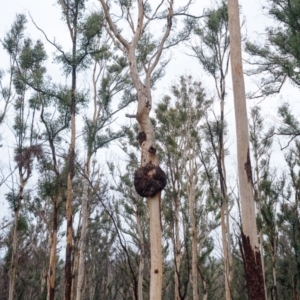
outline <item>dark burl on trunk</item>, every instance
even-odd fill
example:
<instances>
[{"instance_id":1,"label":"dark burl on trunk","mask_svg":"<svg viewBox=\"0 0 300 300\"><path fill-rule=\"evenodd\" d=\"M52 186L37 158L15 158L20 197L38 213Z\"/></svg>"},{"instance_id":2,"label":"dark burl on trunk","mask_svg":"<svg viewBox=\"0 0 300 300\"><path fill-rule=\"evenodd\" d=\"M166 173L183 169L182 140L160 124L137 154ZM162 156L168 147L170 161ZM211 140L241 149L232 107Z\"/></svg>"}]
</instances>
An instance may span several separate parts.
<instances>
[{"instance_id":1,"label":"dark burl on trunk","mask_svg":"<svg viewBox=\"0 0 300 300\"><path fill-rule=\"evenodd\" d=\"M156 166L150 163L149 163L143 167L141 167L135 172L134 179L134 185L137 192L140 196L145 197L152 197L162 190L163 190L166 185L167 180L166 179L166 175L164 171L158 166Z\"/></svg>"}]
</instances>

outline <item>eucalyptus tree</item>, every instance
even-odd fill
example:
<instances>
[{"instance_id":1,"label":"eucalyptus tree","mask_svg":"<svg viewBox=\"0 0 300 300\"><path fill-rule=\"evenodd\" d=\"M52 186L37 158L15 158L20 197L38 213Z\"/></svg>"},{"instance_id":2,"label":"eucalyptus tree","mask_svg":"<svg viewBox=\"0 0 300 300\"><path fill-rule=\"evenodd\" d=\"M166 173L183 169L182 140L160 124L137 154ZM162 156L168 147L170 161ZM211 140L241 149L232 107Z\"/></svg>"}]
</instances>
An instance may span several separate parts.
<instances>
[{"instance_id":1,"label":"eucalyptus tree","mask_svg":"<svg viewBox=\"0 0 300 300\"><path fill-rule=\"evenodd\" d=\"M228 11L230 42L230 53L234 100L236 125L237 147L238 176L239 180L239 191L241 204L242 226L242 231L241 233L242 239L244 263L246 276L249 299L265 299L265 292L264 290L262 266L258 240L253 190L253 184L249 145L248 120L245 95L245 90L243 72L241 44L241 37L239 15L239 9L238 0L228 0Z\"/></svg>"},{"instance_id":2,"label":"eucalyptus tree","mask_svg":"<svg viewBox=\"0 0 300 300\"><path fill-rule=\"evenodd\" d=\"M42 158L43 154L41 145L37 137L35 125L36 121L37 104L34 100L29 98L27 86L23 82L18 75L18 71L13 73L13 83L16 95L14 103L15 117L14 123L12 127L16 142L14 149L14 160L16 164L16 169L18 173L17 190L13 188L7 196L14 214L14 220L11 257L9 272L9 292L8 299L12 300L14 296L17 265L18 237L18 228L19 216L21 209L23 200L25 196L25 187L32 175L34 158ZM24 15L18 15L10 30L6 35L2 43L5 49L14 59L16 63L19 62L19 68L25 70L28 62L27 57L27 49L32 42L30 39L22 39L25 27L26 19ZM43 51L40 44L35 44L37 51ZM35 63L39 65L40 61Z\"/></svg>"},{"instance_id":3,"label":"eucalyptus tree","mask_svg":"<svg viewBox=\"0 0 300 300\"><path fill-rule=\"evenodd\" d=\"M173 45L186 38L189 32L184 33L176 40L168 40L172 27L174 11L173 0L168 3L167 10L162 8L165 1L160 2L153 11L148 1L139 0L134 2L130 1L118 1L115 8L121 10L121 21L125 22L121 26L127 24L129 33L127 38L125 35L128 31L122 31L117 27L113 12L114 6L110 6L104 0L100 0L104 13L107 24L107 30L113 38L115 42L127 57L129 66L130 76L137 94L138 104L137 112L134 116L138 121L140 128L139 138L141 150L141 166L135 174L135 187L140 195L148 198L150 218L151 269L150 294L150 299L161 299L162 285L162 263L161 240L160 215L160 193L166 184L166 177L164 172L159 166L158 157L156 153L156 142L154 129L149 117L152 106L152 96L151 89L153 82L156 78L161 76L162 69L160 68L154 71L158 65L164 49ZM162 35L159 39L154 39L151 29L154 20L159 22L155 23L160 26L159 20L164 21L164 27ZM181 9L186 11L188 5ZM163 66L166 63L162 61Z\"/></svg>"},{"instance_id":4,"label":"eucalyptus tree","mask_svg":"<svg viewBox=\"0 0 300 300\"><path fill-rule=\"evenodd\" d=\"M202 138L202 131L201 126L205 120L205 112L212 102L207 98L200 82L196 81L190 76L181 76L178 84L174 84L171 89L172 96L165 96L156 109L156 117L157 121L156 128L158 134L162 160L166 166L169 177L169 184L165 192L162 205L164 211L166 234L171 239L174 256L174 299L184 299L192 295L192 299L198 299L200 295L207 300L211 291L205 273L206 267L205 262L212 249L209 240L209 234L218 225L208 218L216 213L214 205L210 203L207 191L207 181L204 175L204 169L199 154L205 142ZM185 264L190 267L184 269Z\"/></svg>"},{"instance_id":5,"label":"eucalyptus tree","mask_svg":"<svg viewBox=\"0 0 300 300\"><path fill-rule=\"evenodd\" d=\"M299 198L300 179L299 174L299 153L300 145L298 141L296 141L293 148L289 149L285 157L288 167L287 178L290 179L284 194L282 194L283 200L280 206L280 211L278 214L279 227L278 248L279 255L277 256L278 264L278 270L284 268L284 272L278 275L278 281L282 284L279 284L278 289L279 299L284 293L286 297L297 299L300 293L300 239ZM290 247L292 251L287 250L289 249L284 250L285 246ZM289 274L289 276L284 277L284 274ZM286 251L288 255L284 255L284 251ZM286 288L289 290L285 292Z\"/></svg>"},{"instance_id":6,"label":"eucalyptus tree","mask_svg":"<svg viewBox=\"0 0 300 300\"><path fill-rule=\"evenodd\" d=\"M268 237L271 242L273 266L275 269L276 235L275 220L276 203L273 203L274 197L271 198L271 187L272 179L270 176L270 165L271 153L270 153L273 140L272 136L275 128L271 128L266 132L264 132L263 118L262 116L260 107L256 106L251 108L250 115L251 115L250 122L250 141L254 158L254 170L253 183L255 191L255 198L257 209L258 227L258 231L260 242L260 248L262 265L262 269L264 277L265 292L267 297L266 279L264 257L264 243L263 232L266 232L265 227L269 225ZM269 217L274 214L270 225L270 218L265 218L266 214L267 208ZM274 279L274 287L276 287L276 279ZM266 223L262 222L265 219Z\"/></svg>"},{"instance_id":7,"label":"eucalyptus tree","mask_svg":"<svg viewBox=\"0 0 300 300\"><path fill-rule=\"evenodd\" d=\"M73 191L73 180L75 172L75 154L76 128L76 115L79 110L79 105L84 103L86 100L84 93L80 92L77 86L78 77L80 72L88 67L90 55L100 50L95 48L92 42L94 38L100 35L101 29L99 15L95 14L87 18L85 5L87 1L83 0L77 1L68 1L60 0L59 3L62 13L63 19L68 29L70 37L70 49L66 50L55 41L51 41L46 34L36 25L37 28L44 33L46 40L54 47L57 52L55 58L57 62L62 64L65 75L69 76L70 80L70 84L66 88L68 109L70 117L70 138L68 156L67 194L66 201L66 217L67 221L66 240L65 278L65 299L70 299L73 297L72 290L73 279L72 270L72 243L73 231L72 227L73 219L72 207ZM47 94L47 89L33 86L36 90Z\"/></svg>"},{"instance_id":8,"label":"eucalyptus tree","mask_svg":"<svg viewBox=\"0 0 300 300\"><path fill-rule=\"evenodd\" d=\"M246 46L246 51L250 54L249 63L255 67L248 73L256 76L260 75L259 90L251 96L253 97L260 97L269 95L280 92L281 88L288 78L292 83L298 87L300 86L299 68L300 54L298 50L298 46L300 39L299 15L300 3L296 0L285 0L281 1L271 0L267 0L263 8L267 16L273 21L275 21L275 25L270 26L265 29L265 35L264 39L259 39L255 42L247 41Z\"/></svg>"},{"instance_id":9,"label":"eucalyptus tree","mask_svg":"<svg viewBox=\"0 0 300 300\"><path fill-rule=\"evenodd\" d=\"M90 215L92 207L88 202L88 192L90 184L90 175L91 161L99 149L108 146L110 142L118 138L124 134L122 129L117 132L110 129L110 125L115 114L132 102L136 98L131 93L131 84L128 78L128 71L126 59L123 57L113 53L113 44L111 38L104 33L102 28L100 28L101 32L90 44L94 49L90 56L90 62L93 63L92 80L92 88L93 110L92 117L86 116L84 118L85 125L83 130L86 147L86 156L84 164L84 182L82 195L81 218L81 228L79 246L79 256L78 275L76 291L76 300L82 299L84 286L84 266L86 246L86 237ZM99 24L103 24L103 15L94 13L87 18L85 26L87 31L86 34L92 31L94 26L95 31L99 31ZM120 96L119 104L112 106L112 103L116 96ZM124 91L123 96L117 95Z\"/></svg>"},{"instance_id":10,"label":"eucalyptus tree","mask_svg":"<svg viewBox=\"0 0 300 300\"><path fill-rule=\"evenodd\" d=\"M213 137L214 133L213 126L207 123L208 133L208 139L211 143L211 150L217 161L217 168L219 176L219 184L221 192L221 204L220 208L221 212L222 243L224 260L225 286L226 300L231 299L230 285L232 278L232 272L231 267L232 263L231 248L231 242L229 216L229 211L225 159L225 143L224 138L226 127L225 113L226 81L229 65L229 35L227 5L225 1L221 1L215 9L211 9L207 10L202 22L198 23L194 30L195 38L191 44L191 48L194 56L198 59L205 71L213 77L217 94L220 102L220 115L216 119L216 123L217 129L215 135L218 137Z\"/></svg>"},{"instance_id":11,"label":"eucalyptus tree","mask_svg":"<svg viewBox=\"0 0 300 300\"><path fill-rule=\"evenodd\" d=\"M138 134L138 127L136 123L132 129L126 129L126 139L122 139L121 145L128 161L125 172L117 171L115 165L111 163L110 167L115 183L115 189L119 194L117 207L121 214L120 221L120 229L128 238L134 246L127 246L132 253L138 257L138 263L136 263L134 257L127 257L131 277L133 278L132 289L136 299L140 300L144 299L148 299L149 291L149 268L150 264L149 247L149 230L147 206L144 200L135 190L132 180L134 173L137 168L139 163L138 156L140 144L136 139L136 135ZM122 227L122 223L126 223L126 225Z\"/></svg>"},{"instance_id":12,"label":"eucalyptus tree","mask_svg":"<svg viewBox=\"0 0 300 300\"><path fill-rule=\"evenodd\" d=\"M1 102L0 121L0 125L4 120L10 105L14 98L13 81L13 77L16 66L16 58L17 60L16 54L21 50L25 26L27 21L25 15L20 14L16 16L14 24L9 32L1 43L5 50L7 51L9 64L8 70L0 70L0 88Z\"/></svg>"}]
</instances>

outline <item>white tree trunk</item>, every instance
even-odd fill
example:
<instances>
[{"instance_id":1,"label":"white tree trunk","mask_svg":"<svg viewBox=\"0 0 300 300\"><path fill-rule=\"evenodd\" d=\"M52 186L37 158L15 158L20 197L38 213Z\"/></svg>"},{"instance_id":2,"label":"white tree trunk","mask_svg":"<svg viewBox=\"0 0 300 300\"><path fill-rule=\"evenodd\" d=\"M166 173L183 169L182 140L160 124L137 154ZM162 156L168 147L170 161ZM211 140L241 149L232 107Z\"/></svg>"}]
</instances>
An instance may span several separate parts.
<instances>
[{"instance_id":1,"label":"white tree trunk","mask_svg":"<svg viewBox=\"0 0 300 300\"><path fill-rule=\"evenodd\" d=\"M234 98L236 125L237 147L238 174L239 180L239 187L241 203L242 223L242 238L244 255L245 261L244 261L249 300L264 300L265 296L261 260L258 241L257 232L255 209L253 193L252 171L251 166L249 148L249 144L248 121L245 94L245 90L242 64L241 41L238 0L228 0L228 11L229 21L230 43L231 65Z\"/></svg>"}]
</instances>

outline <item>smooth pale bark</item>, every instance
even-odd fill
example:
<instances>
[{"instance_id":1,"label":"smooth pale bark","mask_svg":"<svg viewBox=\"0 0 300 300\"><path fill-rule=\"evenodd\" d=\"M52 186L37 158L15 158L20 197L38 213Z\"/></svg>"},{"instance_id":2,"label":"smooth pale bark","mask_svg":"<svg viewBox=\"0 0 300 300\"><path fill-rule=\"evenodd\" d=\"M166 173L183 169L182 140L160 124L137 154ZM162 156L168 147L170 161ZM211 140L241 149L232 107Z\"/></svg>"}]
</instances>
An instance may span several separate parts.
<instances>
[{"instance_id":1,"label":"smooth pale bark","mask_svg":"<svg viewBox=\"0 0 300 300\"><path fill-rule=\"evenodd\" d=\"M158 166L159 162L156 153L156 143L154 130L149 116L152 106L151 83L151 76L160 59L164 46L165 42L169 35L171 30L173 13L173 0L169 0L169 14L167 20L167 26L162 38L158 45L157 50L152 59L145 69L145 79L142 81L138 70L136 52L138 43L142 36L146 26L150 22L149 18L145 20L144 1L140 0L137 1L137 21L134 27L132 40L128 41L124 38L116 26L111 17L107 4L105 0L99 0L102 6L106 20L108 24L108 33L119 41L128 60L129 64L130 76L137 93L138 104L136 118L139 124L139 130L145 134L146 140L141 145L141 167L151 164ZM162 296L162 260L161 237L161 210L160 206L161 198L161 194L159 191L156 195L148 198L148 205L150 220L150 261L151 265L150 272L150 300L160 300ZM154 152L149 150L154 148Z\"/></svg>"},{"instance_id":2,"label":"smooth pale bark","mask_svg":"<svg viewBox=\"0 0 300 300\"><path fill-rule=\"evenodd\" d=\"M231 65L234 98L236 125L237 147L238 176L239 180L239 185L242 219L242 236L245 271L249 298L251 300L261 300L265 299L261 259L258 242L253 188L252 174L249 149L249 142L248 123L243 72L241 48L241 39L239 15L239 6L237 0L228 0L228 11L229 21L230 43Z\"/></svg>"},{"instance_id":3,"label":"smooth pale bark","mask_svg":"<svg viewBox=\"0 0 300 300\"><path fill-rule=\"evenodd\" d=\"M153 300L158 299L162 299L162 258L161 235L161 227L160 204L160 198L158 202L156 197L148 198L148 205L150 220L152 220L150 223L150 234L151 256L151 266L150 270L151 274L150 289L150 299Z\"/></svg>"}]
</instances>

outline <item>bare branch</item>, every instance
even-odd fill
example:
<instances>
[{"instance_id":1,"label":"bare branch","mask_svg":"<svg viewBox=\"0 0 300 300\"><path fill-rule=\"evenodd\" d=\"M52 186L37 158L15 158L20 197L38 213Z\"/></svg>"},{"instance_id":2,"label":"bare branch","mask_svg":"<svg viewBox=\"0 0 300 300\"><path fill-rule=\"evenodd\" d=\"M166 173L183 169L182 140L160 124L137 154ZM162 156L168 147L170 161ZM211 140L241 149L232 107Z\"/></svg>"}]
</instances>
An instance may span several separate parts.
<instances>
[{"instance_id":1,"label":"bare branch","mask_svg":"<svg viewBox=\"0 0 300 300\"><path fill-rule=\"evenodd\" d=\"M164 45L170 33L172 25L173 11L173 0L170 0L169 13L167 19L167 27L164 35L161 41L155 56L152 57L149 63L149 68L147 73L147 77L150 77L154 69L157 65L161 56L162 52L164 49ZM153 63L150 65L152 58L155 58Z\"/></svg>"},{"instance_id":2,"label":"bare branch","mask_svg":"<svg viewBox=\"0 0 300 300\"><path fill-rule=\"evenodd\" d=\"M136 118L137 117L135 113L135 115L127 114L126 114L124 115L128 118Z\"/></svg>"},{"instance_id":3,"label":"bare branch","mask_svg":"<svg viewBox=\"0 0 300 300\"><path fill-rule=\"evenodd\" d=\"M33 23L38 30L42 32L46 40L58 50L63 56L66 61L70 64L71 62L69 60L66 56L64 51L56 44L55 43L55 42L50 41L48 37L44 31L39 27L37 25L34 21L30 13L29 14L31 19Z\"/></svg>"},{"instance_id":4,"label":"bare branch","mask_svg":"<svg viewBox=\"0 0 300 300\"><path fill-rule=\"evenodd\" d=\"M104 11L105 17L108 23L110 29L118 40L125 48L127 50L129 50L129 44L127 40L123 37L112 20L111 15L110 17L109 9L107 5L104 0L99 0L101 4Z\"/></svg>"}]
</instances>

